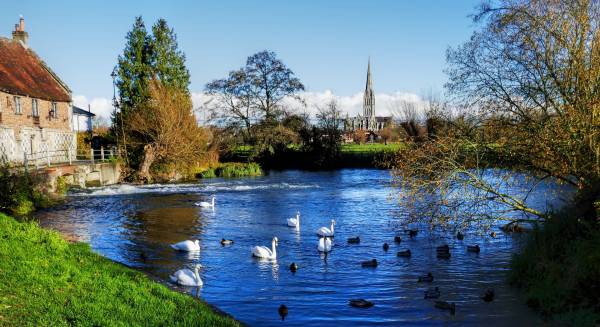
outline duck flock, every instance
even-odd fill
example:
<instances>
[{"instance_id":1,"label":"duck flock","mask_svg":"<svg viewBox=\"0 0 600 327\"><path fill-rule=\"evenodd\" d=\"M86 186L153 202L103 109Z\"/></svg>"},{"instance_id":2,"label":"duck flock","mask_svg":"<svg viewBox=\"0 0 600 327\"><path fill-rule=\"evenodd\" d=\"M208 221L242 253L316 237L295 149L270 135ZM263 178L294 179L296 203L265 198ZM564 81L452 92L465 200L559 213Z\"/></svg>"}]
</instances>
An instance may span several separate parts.
<instances>
[{"instance_id":1,"label":"duck flock","mask_svg":"<svg viewBox=\"0 0 600 327\"><path fill-rule=\"evenodd\" d=\"M172 282L182 286L199 287L204 285L198 271L203 267L199 264L195 264L192 269L185 268L177 271L169 276ZM321 227L315 232L319 238L317 245L318 251L325 253L331 252L334 245L335 228L336 222L333 218L329 227ZM435 308L449 311L454 316L456 309L455 303L439 300L441 293L439 287L431 287L424 291L424 299L433 299ZM258 258L269 260L277 260L278 237L273 237L270 248L266 246L255 246L251 248L251 255ZM200 241L185 240L171 245L174 250L179 251L191 252L200 250ZM358 308L368 308L376 305L371 301L360 299L349 299L349 305ZM451 256L449 245L443 245L436 248L437 258L448 260ZM300 211L295 216L287 219L287 226L293 227L296 231L300 231ZM493 301L495 293L493 289L487 289L481 297L482 301L489 302ZM417 283L434 283L434 276L430 272L418 278ZM361 266L367 268L375 268L379 265L376 258L360 262ZM204 201L195 203L196 206L215 209L215 197L213 196L211 202ZM288 314L288 308L283 304L279 307L278 312L283 321ZM411 258L411 252L409 248L397 252L398 257ZM480 253L480 248L477 243L473 245L467 245L467 252ZM404 231L407 236L412 238L418 235L418 229L409 229ZM347 244L359 244L361 239L358 235L347 239ZM300 268L294 261L289 267L290 271L294 273ZM233 244L233 240L222 239L220 243L224 246ZM397 245L402 242L402 236L396 235L393 240ZM464 233L458 232L456 237L459 241L464 239ZM383 243L383 251L389 251L389 243ZM495 237L494 233L490 236Z\"/></svg>"}]
</instances>

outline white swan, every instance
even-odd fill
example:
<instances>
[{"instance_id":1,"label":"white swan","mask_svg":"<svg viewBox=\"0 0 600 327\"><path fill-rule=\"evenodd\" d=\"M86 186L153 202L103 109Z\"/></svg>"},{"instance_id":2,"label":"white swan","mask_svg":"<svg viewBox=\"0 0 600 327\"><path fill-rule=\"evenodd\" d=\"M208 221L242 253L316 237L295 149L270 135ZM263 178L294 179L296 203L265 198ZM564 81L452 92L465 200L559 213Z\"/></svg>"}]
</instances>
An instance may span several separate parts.
<instances>
[{"instance_id":1,"label":"white swan","mask_svg":"<svg viewBox=\"0 0 600 327\"><path fill-rule=\"evenodd\" d=\"M272 249L267 248L269 247L263 246L256 246L252 248L252 255L259 258L272 259L276 259L276 247L278 244L278 239L279 238L275 237L272 240Z\"/></svg>"},{"instance_id":2,"label":"white swan","mask_svg":"<svg viewBox=\"0 0 600 327\"><path fill-rule=\"evenodd\" d=\"M199 240L192 241L190 240L186 240L171 245L172 248L179 251L189 251L187 252L195 251L199 251L200 249L200 245Z\"/></svg>"},{"instance_id":3,"label":"white swan","mask_svg":"<svg viewBox=\"0 0 600 327\"><path fill-rule=\"evenodd\" d=\"M332 248L332 241L330 238L326 237L321 237L319 241L318 247L318 251L323 252L330 252Z\"/></svg>"},{"instance_id":4,"label":"white swan","mask_svg":"<svg viewBox=\"0 0 600 327\"><path fill-rule=\"evenodd\" d=\"M320 236L327 237L333 237L334 235L334 226L336 222L332 218L330 229L326 227L322 227L317 230L317 234Z\"/></svg>"},{"instance_id":5,"label":"white swan","mask_svg":"<svg viewBox=\"0 0 600 327\"><path fill-rule=\"evenodd\" d=\"M215 198L213 195L212 198L211 202L202 201L200 202L196 202L195 205L198 206L205 208L214 208L215 206Z\"/></svg>"},{"instance_id":6,"label":"white swan","mask_svg":"<svg viewBox=\"0 0 600 327\"><path fill-rule=\"evenodd\" d=\"M196 264L193 271L187 268L176 271L174 274L170 276L171 281L180 285L185 286L202 286L203 282L199 275L198 271L202 267L200 264Z\"/></svg>"},{"instance_id":7,"label":"white swan","mask_svg":"<svg viewBox=\"0 0 600 327\"><path fill-rule=\"evenodd\" d=\"M297 231L298 229L299 231L300 223L300 214L298 211L295 218L289 218L287 219L287 223L289 227L295 227Z\"/></svg>"}]
</instances>

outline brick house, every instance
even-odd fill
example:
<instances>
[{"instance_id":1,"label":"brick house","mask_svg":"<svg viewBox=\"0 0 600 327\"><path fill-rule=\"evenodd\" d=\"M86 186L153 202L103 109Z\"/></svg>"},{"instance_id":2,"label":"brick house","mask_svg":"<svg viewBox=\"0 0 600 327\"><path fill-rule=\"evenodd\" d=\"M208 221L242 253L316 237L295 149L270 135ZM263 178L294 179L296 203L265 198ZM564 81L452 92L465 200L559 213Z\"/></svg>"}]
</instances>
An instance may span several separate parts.
<instances>
[{"instance_id":1,"label":"brick house","mask_svg":"<svg viewBox=\"0 0 600 327\"><path fill-rule=\"evenodd\" d=\"M27 46L28 34L25 30L24 20L21 16L20 23L16 24L11 39L0 37L0 154L4 155L9 161L22 161L26 156L30 160L50 156L52 161L66 161L70 157L75 157L76 149L75 135L72 129L71 91L49 67Z\"/></svg>"}]
</instances>

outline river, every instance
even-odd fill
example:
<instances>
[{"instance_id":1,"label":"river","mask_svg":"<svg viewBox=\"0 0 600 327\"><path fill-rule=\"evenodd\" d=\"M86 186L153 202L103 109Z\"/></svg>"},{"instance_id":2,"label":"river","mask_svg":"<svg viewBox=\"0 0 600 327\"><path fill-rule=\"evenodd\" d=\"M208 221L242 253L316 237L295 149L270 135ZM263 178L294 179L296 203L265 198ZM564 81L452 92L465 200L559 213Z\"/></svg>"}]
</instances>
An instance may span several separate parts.
<instances>
[{"instance_id":1,"label":"river","mask_svg":"<svg viewBox=\"0 0 600 327\"><path fill-rule=\"evenodd\" d=\"M496 238L477 236L468 232L463 242L450 235L432 235L422 231L411 240L397 224L399 207L393 196L389 172L384 170L349 169L327 172L281 171L257 178L204 180L199 183L142 186L118 185L71 193L66 204L35 214L42 226L58 230L90 245L94 251L111 259L142 270L164 281L175 271L195 263L202 263L200 274L205 285L200 289L177 288L201 298L250 325L277 326L282 325L277 310L281 303L290 308L285 325L302 326L329 324L335 326L404 325L536 325L542 322L524 303L522 296L504 282L512 254L516 252L524 239L522 235L506 235L499 231ZM317 251L318 239L315 232L320 226L328 226L332 218L336 219L334 249L326 257ZM250 248L255 245L270 246L273 235L279 238L277 262L265 262L252 258ZM433 301L422 298L424 290L433 286L440 287L441 299L456 302L456 315L434 308ZM200 239L201 251L195 254L176 253L168 245L186 239ZM364 298L376 305L365 310L348 306L348 299ZM301 229L298 233L286 225L286 218L292 217L298 209L301 214ZM452 254L450 260L436 259L435 246L449 244ZM207 201L214 194L216 198L216 209L202 209L193 204L198 201ZM485 303L479 297L488 288L494 288L497 296L493 302ZM362 268L360 261L376 258L380 265L376 268ZM530 195L530 201L546 206L546 194ZM434 283L417 283L418 277L432 271ZM479 254L466 252L466 245L477 243L482 247ZM397 258L396 252L403 249L411 249L412 258ZM361 244L347 244L346 238L360 236ZM221 238L233 239L233 246L221 246ZM288 268L293 261L300 267L294 275ZM394 235L402 235L401 244L393 243ZM388 252L381 249L384 242L391 244Z\"/></svg>"}]
</instances>

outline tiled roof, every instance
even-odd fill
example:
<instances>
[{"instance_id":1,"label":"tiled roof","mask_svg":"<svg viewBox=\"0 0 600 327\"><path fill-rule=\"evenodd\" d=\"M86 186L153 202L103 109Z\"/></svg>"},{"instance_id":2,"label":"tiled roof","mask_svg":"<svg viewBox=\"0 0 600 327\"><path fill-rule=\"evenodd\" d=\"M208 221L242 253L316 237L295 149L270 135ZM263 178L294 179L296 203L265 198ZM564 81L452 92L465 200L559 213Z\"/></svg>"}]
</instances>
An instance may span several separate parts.
<instances>
[{"instance_id":1,"label":"tiled roof","mask_svg":"<svg viewBox=\"0 0 600 327\"><path fill-rule=\"evenodd\" d=\"M51 101L66 102L71 102L70 90L47 66L33 51L23 46L20 42L0 37L0 90L11 94L27 96Z\"/></svg>"}]
</instances>

